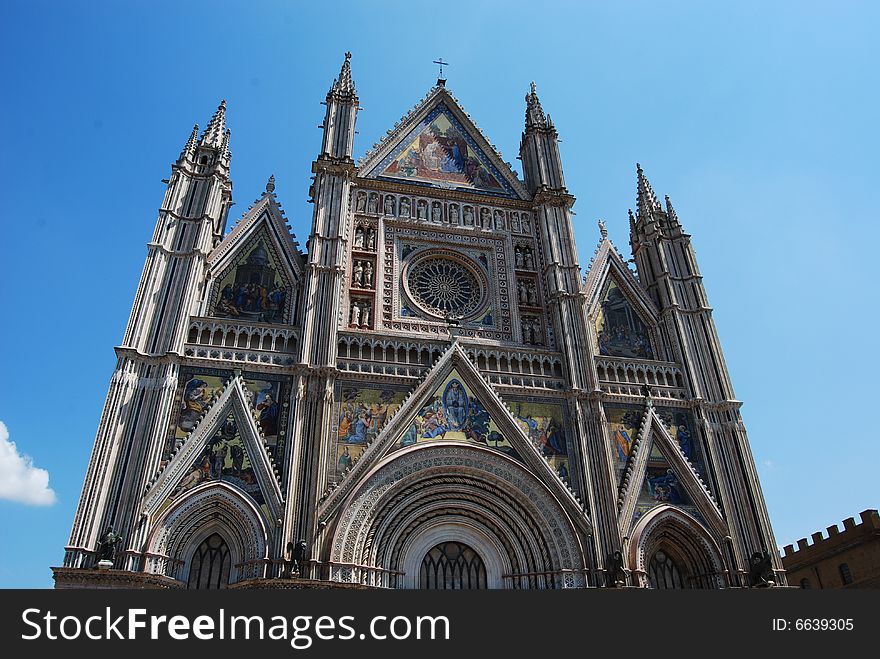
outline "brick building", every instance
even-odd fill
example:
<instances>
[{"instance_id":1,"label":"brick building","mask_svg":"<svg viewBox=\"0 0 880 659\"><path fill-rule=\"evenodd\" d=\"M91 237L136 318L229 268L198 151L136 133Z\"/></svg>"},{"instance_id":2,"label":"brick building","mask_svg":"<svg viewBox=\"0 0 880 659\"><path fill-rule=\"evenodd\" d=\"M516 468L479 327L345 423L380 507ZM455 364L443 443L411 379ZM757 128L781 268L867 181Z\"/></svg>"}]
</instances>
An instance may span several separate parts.
<instances>
[{"instance_id":1,"label":"brick building","mask_svg":"<svg viewBox=\"0 0 880 659\"><path fill-rule=\"evenodd\" d=\"M831 589L838 588L880 588L880 516L875 508L860 512L861 523L857 525L852 517L843 521L844 531L840 531L836 524L827 528L827 538L821 531L811 534L812 545L806 538L798 540L796 550L793 545L785 545L782 559L789 584L803 588Z\"/></svg>"}]
</instances>

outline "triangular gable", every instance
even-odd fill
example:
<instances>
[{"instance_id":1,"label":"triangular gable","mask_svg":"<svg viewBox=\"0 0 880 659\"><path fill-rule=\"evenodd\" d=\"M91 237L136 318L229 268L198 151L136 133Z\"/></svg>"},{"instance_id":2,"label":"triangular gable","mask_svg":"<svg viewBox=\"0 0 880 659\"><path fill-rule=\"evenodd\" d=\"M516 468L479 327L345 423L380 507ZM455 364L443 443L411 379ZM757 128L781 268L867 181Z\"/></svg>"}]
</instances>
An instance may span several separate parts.
<instances>
[{"instance_id":1,"label":"triangular gable","mask_svg":"<svg viewBox=\"0 0 880 659\"><path fill-rule=\"evenodd\" d=\"M444 86L437 86L358 164L365 177L439 188L469 191L490 195L524 199L529 197L517 176Z\"/></svg>"},{"instance_id":2,"label":"triangular gable","mask_svg":"<svg viewBox=\"0 0 880 659\"><path fill-rule=\"evenodd\" d=\"M658 316L656 307L650 299L609 240L604 237L585 277L584 291L587 297L591 323L599 344L599 354L629 358L659 359L655 353L656 341L651 341L651 329L656 325Z\"/></svg>"},{"instance_id":3,"label":"triangular gable","mask_svg":"<svg viewBox=\"0 0 880 659\"><path fill-rule=\"evenodd\" d=\"M431 396L420 409L410 425L401 436L392 450L416 444L440 439L465 441L490 447L523 461L511 444L500 431L479 396L464 383L464 379L454 367L436 388Z\"/></svg>"},{"instance_id":4,"label":"triangular gable","mask_svg":"<svg viewBox=\"0 0 880 659\"><path fill-rule=\"evenodd\" d=\"M654 407L648 404L638 437L631 447L626 470L620 484L618 498L618 520L621 530L629 530L638 518L637 511L643 513L657 505L669 504L695 510L718 533L726 533L726 523L716 502L694 467L686 457L678 441L672 438Z\"/></svg>"},{"instance_id":5,"label":"triangular gable","mask_svg":"<svg viewBox=\"0 0 880 659\"><path fill-rule=\"evenodd\" d=\"M443 428L435 423L429 428L425 420L428 410L435 406L439 392L441 408L445 406L444 417L456 416L454 423L448 418L443 422L446 440L455 438L482 444L491 448L510 447L504 452L518 457L524 465L550 488L572 516L583 524L589 524L580 501L530 439L496 392L483 378L459 344L455 342L437 362L423 381L408 397L372 443L368 445L358 461L352 465L342 482L328 492L319 511L320 518L327 519L377 462L390 453L400 448L401 442L412 438L411 430L421 416L421 437L415 437L416 442L442 438ZM466 395L467 403L457 392L453 382L457 382ZM475 428L471 411L479 418ZM493 426L501 438L491 436ZM434 437L424 437L427 428L429 435L437 431Z\"/></svg>"},{"instance_id":6,"label":"triangular gable","mask_svg":"<svg viewBox=\"0 0 880 659\"><path fill-rule=\"evenodd\" d=\"M265 192L245 213L232 229L208 256L208 266L213 271L227 267L238 245L248 240L254 233L262 228L267 230L294 280L301 280L304 270L303 258L299 251L297 242L292 234L281 207L274 193Z\"/></svg>"},{"instance_id":7,"label":"triangular gable","mask_svg":"<svg viewBox=\"0 0 880 659\"><path fill-rule=\"evenodd\" d=\"M296 285L301 280L303 271L302 258L284 220L283 215L272 194L267 192L245 215L232 231L209 255L208 265L212 274L204 315L235 319L245 319L252 322L291 323Z\"/></svg>"},{"instance_id":8,"label":"triangular gable","mask_svg":"<svg viewBox=\"0 0 880 659\"><path fill-rule=\"evenodd\" d=\"M264 447L261 434L247 400L245 385L240 376L235 376L227 385L171 459L150 485L144 499L144 511L154 517L160 514L188 491L216 482L225 482L253 500L270 521L280 518L282 511L282 495L275 471L275 466Z\"/></svg>"},{"instance_id":9,"label":"triangular gable","mask_svg":"<svg viewBox=\"0 0 880 659\"><path fill-rule=\"evenodd\" d=\"M585 294L588 301L588 308L592 311L599 302L600 296L609 275L614 276L617 284L625 291L631 302L636 305L645 320L651 323L656 322L658 315L656 306L628 267L612 242L607 238L602 239L591 261L584 279L582 290Z\"/></svg>"}]
</instances>

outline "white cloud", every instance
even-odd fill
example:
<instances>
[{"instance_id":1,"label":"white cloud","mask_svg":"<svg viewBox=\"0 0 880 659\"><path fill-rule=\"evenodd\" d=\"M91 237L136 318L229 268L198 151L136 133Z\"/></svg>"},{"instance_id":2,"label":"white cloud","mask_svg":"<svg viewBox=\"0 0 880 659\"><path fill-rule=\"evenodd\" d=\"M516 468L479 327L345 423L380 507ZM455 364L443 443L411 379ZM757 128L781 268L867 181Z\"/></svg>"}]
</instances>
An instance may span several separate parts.
<instances>
[{"instance_id":1,"label":"white cloud","mask_svg":"<svg viewBox=\"0 0 880 659\"><path fill-rule=\"evenodd\" d=\"M20 455L14 442L9 441L9 433L5 424L0 420L0 498L32 505L53 505L56 501L55 491L48 487L49 475L48 471L35 467L30 457L26 455Z\"/></svg>"}]
</instances>

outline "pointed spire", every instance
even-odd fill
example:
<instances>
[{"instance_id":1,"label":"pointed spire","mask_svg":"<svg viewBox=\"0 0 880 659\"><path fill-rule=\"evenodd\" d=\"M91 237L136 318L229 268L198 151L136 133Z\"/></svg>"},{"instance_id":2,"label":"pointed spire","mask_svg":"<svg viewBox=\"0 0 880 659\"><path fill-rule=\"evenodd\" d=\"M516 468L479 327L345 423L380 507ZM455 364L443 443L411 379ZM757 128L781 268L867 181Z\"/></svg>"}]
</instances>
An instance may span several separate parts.
<instances>
[{"instance_id":1,"label":"pointed spire","mask_svg":"<svg viewBox=\"0 0 880 659\"><path fill-rule=\"evenodd\" d=\"M269 177L266 186L265 191L270 194L274 193L275 189L275 179L274 174Z\"/></svg>"},{"instance_id":2,"label":"pointed spire","mask_svg":"<svg viewBox=\"0 0 880 659\"><path fill-rule=\"evenodd\" d=\"M179 157L179 161L190 157L195 153L195 147L198 139L199 125L195 124L189 137Z\"/></svg>"},{"instance_id":3,"label":"pointed spire","mask_svg":"<svg viewBox=\"0 0 880 659\"><path fill-rule=\"evenodd\" d=\"M536 84L533 80L530 85L530 92L526 95L525 99L527 103L526 114L526 128L541 127L548 127L548 122L543 110L539 99L537 95Z\"/></svg>"},{"instance_id":4,"label":"pointed spire","mask_svg":"<svg viewBox=\"0 0 880 659\"><path fill-rule=\"evenodd\" d=\"M356 95L355 85L352 78L350 64L351 56L351 52L346 52L344 61L338 78L334 80L333 84L331 88L331 93Z\"/></svg>"},{"instance_id":5,"label":"pointed spire","mask_svg":"<svg viewBox=\"0 0 880 659\"><path fill-rule=\"evenodd\" d=\"M674 208L668 195L665 197L667 217L670 225L675 226L680 226L680 223L678 219L677 214Z\"/></svg>"},{"instance_id":6,"label":"pointed spire","mask_svg":"<svg viewBox=\"0 0 880 659\"><path fill-rule=\"evenodd\" d=\"M660 205L656 198L656 196L639 163L637 163L637 215L638 219L651 219L654 210L660 209Z\"/></svg>"},{"instance_id":7,"label":"pointed spire","mask_svg":"<svg viewBox=\"0 0 880 659\"><path fill-rule=\"evenodd\" d=\"M200 146L216 148L221 147L226 131L225 119L226 117L226 101L224 98L221 102L209 123L201 139Z\"/></svg>"}]
</instances>

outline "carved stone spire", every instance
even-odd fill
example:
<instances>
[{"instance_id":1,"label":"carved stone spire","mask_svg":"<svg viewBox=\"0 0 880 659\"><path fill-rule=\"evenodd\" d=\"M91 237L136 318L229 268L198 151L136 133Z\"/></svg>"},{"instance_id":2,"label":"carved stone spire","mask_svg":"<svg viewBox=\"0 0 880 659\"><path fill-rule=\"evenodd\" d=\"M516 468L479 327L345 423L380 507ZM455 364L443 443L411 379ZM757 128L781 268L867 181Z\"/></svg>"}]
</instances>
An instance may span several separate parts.
<instances>
[{"instance_id":1,"label":"carved stone spire","mask_svg":"<svg viewBox=\"0 0 880 659\"><path fill-rule=\"evenodd\" d=\"M275 189L275 179L274 174L269 177L266 186L265 191L270 194L274 193Z\"/></svg>"},{"instance_id":2,"label":"carved stone spire","mask_svg":"<svg viewBox=\"0 0 880 659\"><path fill-rule=\"evenodd\" d=\"M665 197L667 218L669 225L674 226L680 226L680 223L678 219L677 214L674 208L668 195Z\"/></svg>"},{"instance_id":3,"label":"carved stone spire","mask_svg":"<svg viewBox=\"0 0 880 659\"><path fill-rule=\"evenodd\" d=\"M338 78L334 80L333 84L331 88L331 93L343 95L356 95L356 89L352 78L350 64L351 56L351 52L346 52L344 61Z\"/></svg>"},{"instance_id":4,"label":"carved stone spire","mask_svg":"<svg viewBox=\"0 0 880 659\"><path fill-rule=\"evenodd\" d=\"M543 110L539 99L537 95L536 84L533 80L530 85L530 92L526 95L525 99L527 103L525 124L527 129L536 127L540 128L544 128L548 127L548 120Z\"/></svg>"},{"instance_id":5,"label":"carved stone spire","mask_svg":"<svg viewBox=\"0 0 880 659\"><path fill-rule=\"evenodd\" d=\"M209 123L201 139L199 145L204 147L221 148L226 132L226 126L225 122L226 116L226 102L224 98L221 102Z\"/></svg>"},{"instance_id":6,"label":"carved stone spire","mask_svg":"<svg viewBox=\"0 0 880 659\"><path fill-rule=\"evenodd\" d=\"M182 151L181 152L178 160L183 160L191 157L195 152L196 145L198 140L199 126L195 124L189 137Z\"/></svg>"},{"instance_id":7,"label":"carved stone spire","mask_svg":"<svg viewBox=\"0 0 880 659\"><path fill-rule=\"evenodd\" d=\"M660 205L653 190L640 165L637 162L637 218L640 220L646 220L650 221L653 215L653 211L661 209Z\"/></svg>"}]
</instances>

